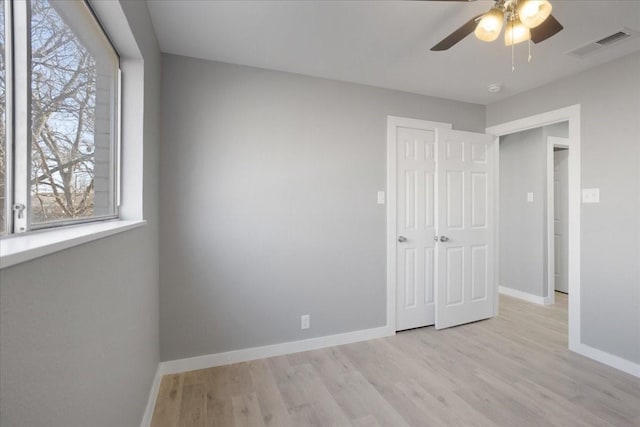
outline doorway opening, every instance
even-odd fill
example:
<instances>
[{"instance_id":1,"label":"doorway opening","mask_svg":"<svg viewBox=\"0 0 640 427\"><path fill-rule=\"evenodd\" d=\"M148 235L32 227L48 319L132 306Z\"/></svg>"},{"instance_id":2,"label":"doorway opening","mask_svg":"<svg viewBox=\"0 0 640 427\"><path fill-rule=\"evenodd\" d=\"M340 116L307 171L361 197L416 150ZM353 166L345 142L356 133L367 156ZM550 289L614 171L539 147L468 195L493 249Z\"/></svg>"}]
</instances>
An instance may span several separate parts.
<instances>
[{"instance_id":1,"label":"doorway opening","mask_svg":"<svg viewBox=\"0 0 640 427\"><path fill-rule=\"evenodd\" d=\"M498 168L496 208L498 215L496 268L500 292L541 304L552 304L555 299L556 260L555 255L555 210L547 210L548 206L554 206L553 190L555 175L553 171L557 152L559 162L566 164L566 219L563 223L567 228L560 230L566 243L566 260L562 261L565 267L568 297L568 321L569 349L582 353L580 334L580 224L581 220L580 157L580 105L569 107L486 128L488 133L493 134L498 146L496 153ZM525 132L528 137L540 136L536 164L543 163L532 182L537 186L528 188L506 180L504 174L508 174L510 167L516 180L533 172L529 170L533 162L533 153L526 154L509 153L510 142L515 146L512 135ZM518 283L505 282L509 276L504 274L511 266L505 264L513 259L519 261L524 269L536 268L536 280L527 282L526 286L536 286L535 291ZM507 251L511 246L521 251L513 258ZM538 217L534 230L532 224L533 211ZM526 253L534 245L536 250L529 258ZM509 207L506 199L512 199L514 205ZM533 234L535 230L536 242L532 244ZM508 160L509 154L514 154L512 161ZM567 134L558 133L563 128ZM547 173L553 174L550 181ZM508 236L511 231L515 236Z\"/></svg>"},{"instance_id":2,"label":"doorway opening","mask_svg":"<svg viewBox=\"0 0 640 427\"><path fill-rule=\"evenodd\" d=\"M502 293L539 304L553 304L556 288L568 294L568 215L568 157L569 151L568 124L566 121L501 136L499 150L500 173L499 182L500 189L499 258L498 282Z\"/></svg>"}]
</instances>

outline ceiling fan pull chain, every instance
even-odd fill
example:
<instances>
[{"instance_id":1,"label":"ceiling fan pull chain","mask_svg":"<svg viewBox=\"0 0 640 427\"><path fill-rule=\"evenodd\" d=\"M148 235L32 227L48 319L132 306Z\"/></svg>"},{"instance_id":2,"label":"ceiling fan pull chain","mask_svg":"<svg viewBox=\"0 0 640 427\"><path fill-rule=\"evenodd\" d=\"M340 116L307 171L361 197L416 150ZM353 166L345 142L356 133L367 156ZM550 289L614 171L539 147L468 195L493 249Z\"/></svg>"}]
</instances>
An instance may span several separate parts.
<instances>
[{"instance_id":1,"label":"ceiling fan pull chain","mask_svg":"<svg viewBox=\"0 0 640 427\"><path fill-rule=\"evenodd\" d=\"M512 44L511 47L512 53L511 57L512 61L512 72L516 71L515 70L515 61L514 44Z\"/></svg>"},{"instance_id":2,"label":"ceiling fan pull chain","mask_svg":"<svg viewBox=\"0 0 640 427\"><path fill-rule=\"evenodd\" d=\"M531 48L531 41L529 38L528 44L528 48L529 52L528 57L528 62L530 63L532 59Z\"/></svg>"}]
</instances>

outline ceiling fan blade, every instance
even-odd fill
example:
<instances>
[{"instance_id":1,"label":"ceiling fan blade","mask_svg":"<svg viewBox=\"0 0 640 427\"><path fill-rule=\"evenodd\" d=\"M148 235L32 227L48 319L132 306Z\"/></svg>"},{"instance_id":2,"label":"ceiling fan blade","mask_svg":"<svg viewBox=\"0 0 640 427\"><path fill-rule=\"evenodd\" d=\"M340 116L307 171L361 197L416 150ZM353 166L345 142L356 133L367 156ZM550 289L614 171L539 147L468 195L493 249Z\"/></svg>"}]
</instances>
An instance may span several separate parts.
<instances>
[{"instance_id":1,"label":"ceiling fan blade","mask_svg":"<svg viewBox=\"0 0 640 427\"><path fill-rule=\"evenodd\" d=\"M551 37L561 31L563 27L551 14L543 23L536 27L530 30L531 36L531 40L535 43L539 43Z\"/></svg>"},{"instance_id":2,"label":"ceiling fan blade","mask_svg":"<svg viewBox=\"0 0 640 427\"><path fill-rule=\"evenodd\" d=\"M441 41L437 44L431 48L431 51L442 51L447 50L459 42L474 31L477 25L478 21L484 14L481 14L471 19Z\"/></svg>"}]
</instances>

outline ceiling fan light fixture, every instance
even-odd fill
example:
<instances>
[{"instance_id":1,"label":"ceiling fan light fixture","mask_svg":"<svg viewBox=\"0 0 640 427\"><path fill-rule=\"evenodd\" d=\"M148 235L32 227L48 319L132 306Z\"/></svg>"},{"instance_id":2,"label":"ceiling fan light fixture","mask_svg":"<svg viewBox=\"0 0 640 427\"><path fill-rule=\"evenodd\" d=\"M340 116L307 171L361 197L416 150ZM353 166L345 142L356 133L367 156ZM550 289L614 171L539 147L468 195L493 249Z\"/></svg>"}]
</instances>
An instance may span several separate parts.
<instances>
[{"instance_id":1,"label":"ceiling fan light fixture","mask_svg":"<svg viewBox=\"0 0 640 427\"><path fill-rule=\"evenodd\" d=\"M521 22L519 18L516 18L509 21L505 30L505 46L509 46L517 44L531 39L530 29Z\"/></svg>"},{"instance_id":2,"label":"ceiling fan light fixture","mask_svg":"<svg viewBox=\"0 0 640 427\"><path fill-rule=\"evenodd\" d=\"M522 23L529 28L534 28L543 23L549 16L552 10L552 4L547 0L525 0L520 2L517 7L517 13Z\"/></svg>"},{"instance_id":3,"label":"ceiling fan light fixture","mask_svg":"<svg viewBox=\"0 0 640 427\"><path fill-rule=\"evenodd\" d=\"M474 34L480 41L491 42L498 38L502 29L504 18L502 10L495 8L493 8L482 17L475 29Z\"/></svg>"}]
</instances>

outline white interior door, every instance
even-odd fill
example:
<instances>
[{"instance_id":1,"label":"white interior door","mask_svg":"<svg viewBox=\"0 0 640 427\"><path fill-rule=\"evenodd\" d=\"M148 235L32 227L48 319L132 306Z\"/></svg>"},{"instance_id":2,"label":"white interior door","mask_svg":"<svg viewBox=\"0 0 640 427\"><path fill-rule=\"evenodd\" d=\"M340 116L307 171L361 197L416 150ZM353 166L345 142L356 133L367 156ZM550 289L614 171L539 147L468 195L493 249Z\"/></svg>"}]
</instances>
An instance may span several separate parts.
<instances>
[{"instance_id":1,"label":"white interior door","mask_svg":"<svg viewBox=\"0 0 640 427\"><path fill-rule=\"evenodd\" d=\"M554 150L554 278L555 290L566 293L568 293L568 241L567 236L568 222L568 163L569 151L566 149Z\"/></svg>"},{"instance_id":2,"label":"white interior door","mask_svg":"<svg viewBox=\"0 0 640 427\"><path fill-rule=\"evenodd\" d=\"M436 245L437 277L435 291L435 327L439 329L492 317L494 312L494 297L497 290L494 284L494 165L493 138L489 135L442 129L436 130L438 203L436 225L440 239Z\"/></svg>"},{"instance_id":3,"label":"white interior door","mask_svg":"<svg viewBox=\"0 0 640 427\"><path fill-rule=\"evenodd\" d=\"M397 259L396 290L396 330L402 330L434 324L434 318L435 216L435 130L397 126L396 132L397 178L397 246L396 255Z\"/></svg>"}]
</instances>

